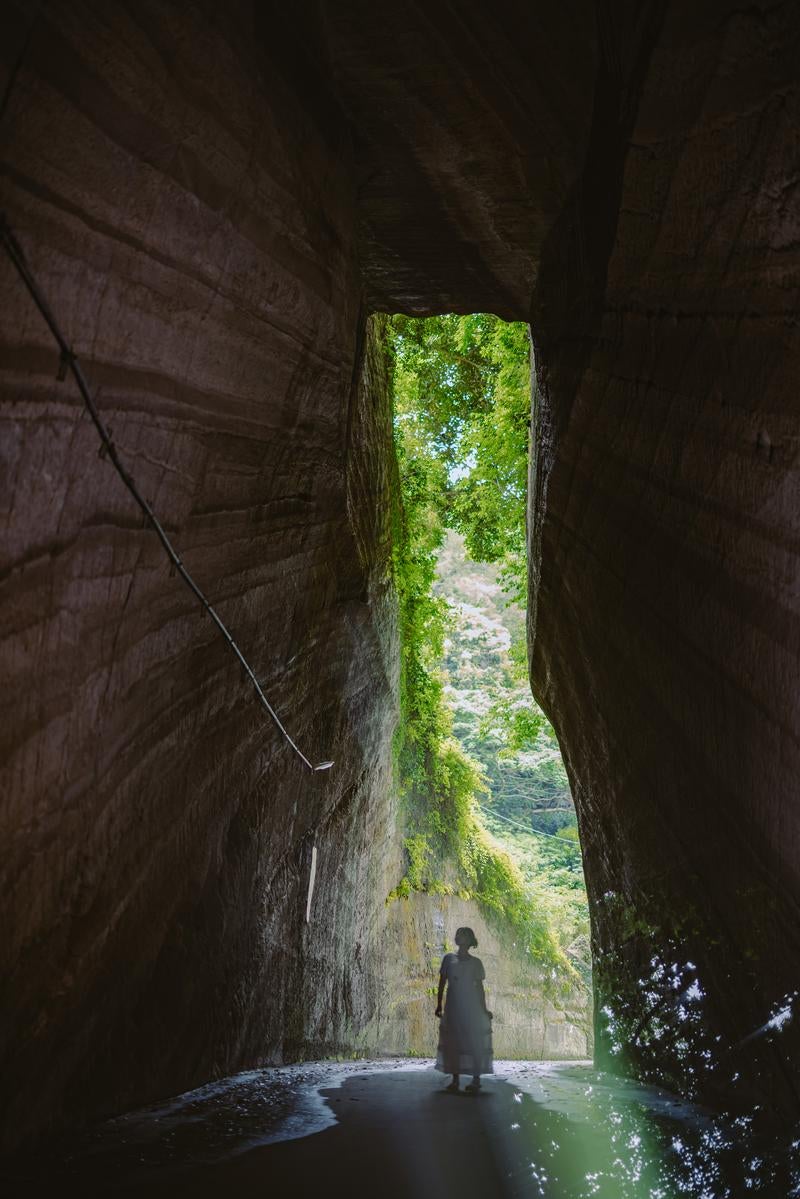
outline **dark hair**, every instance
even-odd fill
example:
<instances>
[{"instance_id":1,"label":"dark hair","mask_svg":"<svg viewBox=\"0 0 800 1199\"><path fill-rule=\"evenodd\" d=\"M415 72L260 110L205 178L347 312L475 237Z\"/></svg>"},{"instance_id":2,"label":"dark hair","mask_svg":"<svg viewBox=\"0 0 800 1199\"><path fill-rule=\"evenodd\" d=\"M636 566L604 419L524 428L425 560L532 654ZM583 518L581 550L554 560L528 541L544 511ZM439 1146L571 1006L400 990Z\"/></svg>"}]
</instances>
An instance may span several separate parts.
<instances>
[{"instance_id":1,"label":"dark hair","mask_svg":"<svg viewBox=\"0 0 800 1199\"><path fill-rule=\"evenodd\" d=\"M478 946L478 942L474 932L471 927L465 926L457 929L455 935L455 941L457 942L460 934L466 934L470 940L469 948L475 948Z\"/></svg>"}]
</instances>

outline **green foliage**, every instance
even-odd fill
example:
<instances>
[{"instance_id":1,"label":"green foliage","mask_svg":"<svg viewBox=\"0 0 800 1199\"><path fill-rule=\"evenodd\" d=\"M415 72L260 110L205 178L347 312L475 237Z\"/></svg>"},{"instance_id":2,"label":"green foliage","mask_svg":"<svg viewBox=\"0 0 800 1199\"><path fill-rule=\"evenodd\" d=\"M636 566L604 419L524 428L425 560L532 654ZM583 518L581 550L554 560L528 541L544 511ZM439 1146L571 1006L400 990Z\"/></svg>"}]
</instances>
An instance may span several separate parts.
<instances>
[{"instance_id":1,"label":"green foliage","mask_svg":"<svg viewBox=\"0 0 800 1199\"><path fill-rule=\"evenodd\" d=\"M493 735L499 738L504 745L500 752L503 756L512 756L519 751L533 748L545 722L543 715L528 701L516 702L507 694L501 694L496 696L480 726L480 730L483 735Z\"/></svg>"},{"instance_id":2,"label":"green foliage","mask_svg":"<svg viewBox=\"0 0 800 1199\"><path fill-rule=\"evenodd\" d=\"M552 834L576 825L570 790L555 732L532 698L527 677L524 612L515 605L502 603L494 569L466 559L461 536L450 531L440 552L435 593L451 602L450 625L446 631L443 667L446 683L445 697L453 712L454 733L470 755L479 762L489 791L480 804L487 819L494 812L526 828ZM499 819L490 825L494 833L505 840L504 826ZM578 855L572 854L580 875Z\"/></svg>"},{"instance_id":3,"label":"green foliage","mask_svg":"<svg viewBox=\"0 0 800 1199\"><path fill-rule=\"evenodd\" d=\"M562 830L557 839L538 838L497 820L490 806L483 809L484 821L493 834L502 835L504 844L521 877L525 891L538 912L547 923L559 945L566 951L583 938L588 938L589 924L588 904L579 854L575 852L577 841L577 829L573 826Z\"/></svg>"},{"instance_id":4,"label":"green foliage","mask_svg":"<svg viewBox=\"0 0 800 1199\"><path fill-rule=\"evenodd\" d=\"M566 979L572 974L571 967L561 947L547 908L539 902L533 892L528 888L520 871L510 855L499 847L482 823L476 819L461 848L460 863L465 877L473 881L471 894L493 918L512 931L535 961L556 967Z\"/></svg>"},{"instance_id":5,"label":"green foliage","mask_svg":"<svg viewBox=\"0 0 800 1199\"><path fill-rule=\"evenodd\" d=\"M536 900L517 864L495 842L483 823L477 797L487 791L483 769L454 735L453 712L446 699L441 665L452 614L446 599L433 593L438 557L447 526L460 528L473 551L501 564L518 590L524 577L524 520L528 397L527 390L528 346L525 326L509 326L491 316L462 317L448 316L422 322L399 316L390 320L390 349L394 349L395 443L401 489L394 527L393 570L399 602L401 651L401 706L395 745L395 768L405 813L407 873L388 899L406 898L414 891L454 893L475 899L506 933L510 930L535 960L568 979L574 976L547 908ZM529 714L519 714L519 738L529 740L534 731Z\"/></svg>"},{"instance_id":6,"label":"green foliage","mask_svg":"<svg viewBox=\"0 0 800 1199\"><path fill-rule=\"evenodd\" d=\"M509 324L489 314L449 315L425 319L395 316L388 325L395 361L394 387L398 427L419 456L436 465L437 505L446 523L463 534L470 554L477 561L498 563L505 588L514 599L524 602L526 583L525 526L529 413L530 342L527 325Z\"/></svg>"}]
</instances>

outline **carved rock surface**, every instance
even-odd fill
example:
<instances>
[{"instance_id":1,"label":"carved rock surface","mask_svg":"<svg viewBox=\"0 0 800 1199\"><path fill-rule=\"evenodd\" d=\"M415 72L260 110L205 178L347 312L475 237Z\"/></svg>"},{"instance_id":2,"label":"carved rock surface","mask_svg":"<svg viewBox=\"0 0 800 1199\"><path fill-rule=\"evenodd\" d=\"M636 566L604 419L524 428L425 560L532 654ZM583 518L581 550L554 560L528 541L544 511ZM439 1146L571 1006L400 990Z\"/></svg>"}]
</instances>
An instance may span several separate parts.
<instances>
[{"instance_id":1,"label":"carved rock surface","mask_svg":"<svg viewBox=\"0 0 800 1199\"><path fill-rule=\"evenodd\" d=\"M800 956L800 806L798 802L800 703L798 327L798 10L789 7L740 9L714 4L643 9L636 37L600 36L608 58L598 72L594 126L578 196L544 249L533 315L539 378L532 485L530 626L534 688L557 727L573 784L593 911L598 1004L629 1012L620 1029L641 1034L628 1051L640 1070L685 1088L700 1074L708 1091L798 1110L798 1021L768 1035L764 1025L796 989ZM682 1048L678 1019L657 1039L647 984L656 963L695 966L708 1028L697 1047ZM615 1040L600 1019L601 1045ZM710 1048L715 1071L695 1051Z\"/></svg>"},{"instance_id":2,"label":"carved rock surface","mask_svg":"<svg viewBox=\"0 0 800 1199\"><path fill-rule=\"evenodd\" d=\"M454 951L453 936L457 927L472 926L479 944L475 952L485 967L487 1005L493 1013L493 1046L495 1059L550 1060L591 1058L592 1052L592 1026L591 1003L586 991L577 987L565 993L547 988L544 969L533 966L511 937L495 923L488 923L478 903L452 895L411 894L408 898L398 899L389 904L385 950L381 955L382 999L365 1034L366 1045L381 1053L436 1057L438 1024L433 1016L441 961L445 952Z\"/></svg>"},{"instance_id":3,"label":"carved rock surface","mask_svg":"<svg viewBox=\"0 0 800 1199\"><path fill-rule=\"evenodd\" d=\"M259 711L234 660L141 526L58 365L53 343L5 259L0 269L3 360L0 768L3 915L2 1090L9 1141L178 1090L255 1062L354 1045L382 1007L383 900L400 873L389 768L396 699L396 632L389 580L391 471L388 412L378 356L363 333L367 310L488 310L533 323L539 373L531 512L533 682L558 731L573 780L592 894L597 977L643 1009L636 983L652 954L692 956L706 993L708 1018L732 1046L751 1033L796 983L798 966L797 283L797 6L626 2L598 9L575 3L257 5L80 0L70 5L7 5L4 207L89 377L125 460L248 655L289 729L310 757L336 759L336 772L311 777ZM800 1052L741 1058L751 1085L792 1106ZM641 1069L689 1085L658 1045L639 1053ZM320 863L310 925L304 922L313 835Z\"/></svg>"},{"instance_id":4,"label":"carved rock surface","mask_svg":"<svg viewBox=\"0 0 800 1199\"><path fill-rule=\"evenodd\" d=\"M169 567L107 461L71 381L57 382L58 352L4 255L2 263L3 410L2 711L2 996L3 1126L10 1140L159 1095L243 1066L345 1047L378 1000L371 947L396 870L389 757L397 693L395 609L389 587L390 414L387 394L360 394L354 382L361 334L349 135L283 81L246 6L78 4L17 15L16 48L22 56L9 98L4 208L91 382L124 461L237 639L293 736L310 759L335 759L334 771L312 776L277 733L212 624ZM311 924L304 923L313 836L319 855Z\"/></svg>"},{"instance_id":5,"label":"carved rock surface","mask_svg":"<svg viewBox=\"0 0 800 1199\"><path fill-rule=\"evenodd\" d=\"M360 253L367 300L372 308L428 314L439 311L491 311L510 319L527 319L540 247L567 198L580 167L590 122L595 57L594 8L584 0L532 5L514 0L495 0L491 12L453 0L405 0L380 7L368 0L329 5L326 16L331 75L354 127L358 169Z\"/></svg>"}]
</instances>

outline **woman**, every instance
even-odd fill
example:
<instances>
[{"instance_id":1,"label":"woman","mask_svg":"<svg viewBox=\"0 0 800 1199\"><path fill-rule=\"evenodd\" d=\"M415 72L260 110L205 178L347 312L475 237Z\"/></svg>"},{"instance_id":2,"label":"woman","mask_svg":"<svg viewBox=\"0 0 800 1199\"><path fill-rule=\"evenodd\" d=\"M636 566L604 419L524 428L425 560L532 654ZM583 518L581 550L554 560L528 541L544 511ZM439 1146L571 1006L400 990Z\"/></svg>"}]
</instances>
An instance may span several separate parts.
<instances>
[{"instance_id":1,"label":"woman","mask_svg":"<svg viewBox=\"0 0 800 1199\"><path fill-rule=\"evenodd\" d=\"M474 1095L480 1090L480 1074L493 1073L491 1023L492 1013L487 1009L483 984L485 973L481 960L469 954L470 948L477 947L477 941L472 928L463 927L456 931L455 940L459 952L446 954L442 960L435 1016L441 1019L436 1067L439 1071L452 1074L452 1081L446 1089L452 1092L459 1092L459 1077L461 1073L471 1074L472 1082L464 1089ZM443 1013L441 1003L447 986L447 997Z\"/></svg>"}]
</instances>

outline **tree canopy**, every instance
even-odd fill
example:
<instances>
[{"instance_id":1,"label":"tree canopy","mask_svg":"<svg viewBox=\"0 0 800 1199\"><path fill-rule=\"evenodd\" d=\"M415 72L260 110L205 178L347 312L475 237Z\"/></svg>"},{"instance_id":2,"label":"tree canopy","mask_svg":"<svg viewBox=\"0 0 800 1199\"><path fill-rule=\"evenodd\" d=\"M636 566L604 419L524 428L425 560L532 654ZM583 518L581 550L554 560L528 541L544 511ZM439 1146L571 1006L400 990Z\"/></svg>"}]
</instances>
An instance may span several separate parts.
<instances>
[{"instance_id":1,"label":"tree canopy","mask_svg":"<svg viewBox=\"0 0 800 1199\"><path fill-rule=\"evenodd\" d=\"M395 746L397 774L405 812L407 872L392 896L457 889L508 924L534 957L575 982L573 945L588 927L579 856L570 835L575 818L554 732L533 700L527 680L523 605L526 593L525 523L530 401L530 344L528 327L485 314L449 315L424 319L401 316L382 318L393 377L395 442L401 487L394 541L394 577L400 603L401 711ZM490 576L489 589L498 600L476 607L463 592L473 568ZM455 535L473 565L452 559ZM484 599L488 579L473 579Z\"/></svg>"},{"instance_id":2,"label":"tree canopy","mask_svg":"<svg viewBox=\"0 0 800 1199\"><path fill-rule=\"evenodd\" d=\"M469 555L476 561L497 563L502 583L511 597L524 603L526 582L525 523L529 422L530 335L526 324L509 324L490 314L446 315L433 318L392 317L389 328L395 366L394 383L397 425L408 454L425 465L432 497L444 523L463 534Z\"/></svg>"}]
</instances>

